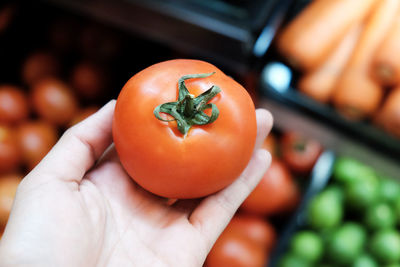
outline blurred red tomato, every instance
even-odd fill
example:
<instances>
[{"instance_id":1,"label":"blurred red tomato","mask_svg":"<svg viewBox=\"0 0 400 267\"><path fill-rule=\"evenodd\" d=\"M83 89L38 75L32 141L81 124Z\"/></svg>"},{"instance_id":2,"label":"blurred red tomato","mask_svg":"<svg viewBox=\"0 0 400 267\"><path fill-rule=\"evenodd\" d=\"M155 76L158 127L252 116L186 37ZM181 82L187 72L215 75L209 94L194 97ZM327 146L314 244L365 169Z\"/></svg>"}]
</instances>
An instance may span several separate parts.
<instances>
[{"instance_id":1,"label":"blurred red tomato","mask_svg":"<svg viewBox=\"0 0 400 267\"><path fill-rule=\"evenodd\" d=\"M72 126L82 121L98 111L99 109L99 108L94 106L91 106L87 107L78 111L75 115L74 117L71 121L69 125L70 126Z\"/></svg>"},{"instance_id":2,"label":"blurred red tomato","mask_svg":"<svg viewBox=\"0 0 400 267\"><path fill-rule=\"evenodd\" d=\"M288 211L296 207L300 199L300 193L298 187L294 181L292 176L286 166L280 161L276 159L273 159L270 167L265 174L261 181L255 189L244 202L241 207L241 210L256 214L265 215L273 215Z\"/></svg>"},{"instance_id":3,"label":"blurred red tomato","mask_svg":"<svg viewBox=\"0 0 400 267\"><path fill-rule=\"evenodd\" d=\"M31 86L40 80L46 77L52 76L58 76L60 68L59 63L55 57L48 53L44 52L35 52L28 57L23 64L22 69L22 78L25 83Z\"/></svg>"},{"instance_id":4,"label":"blurred red tomato","mask_svg":"<svg viewBox=\"0 0 400 267\"><path fill-rule=\"evenodd\" d=\"M76 45L77 40L76 36L79 35L80 30L81 26L79 21L75 18L70 16L64 16L62 17L58 17L51 23L48 36L50 41L52 50L62 53L70 52L76 50Z\"/></svg>"},{"instance_id":5,"label":"blurred red tomato","mask_svg":"<svg viewBox=\"0 0 400 267\"><path fill-rule=\"evenodd\" d=\"M10 23L13 18L15 12L16 6L13 4L8 4L0 8L0 34L6 30Z\"/></svg>"},{"instance_id":6,"label":"blurred red tomato","mask_svg":"<svg viewBox=\"0 0 400 267\"><path fill-rule=\"evenodd\" d=\"M32 96L33 106L37 113L45 120L53 124L61 126L67 126L74 116L78 110L78 102L70 87L69 87L58 79L51 78L47 78L36 83L33 88Z\"/></svg>"},{"instance_id":7,"label":"blurred red tomato","mask_svg":"<svg viewBox=\"0 0 400 267\"><path fill-rule=\"evenodd\" d=\"M80 36L78 40L81 52L88 58L98 61L107 61L117 57L121 49L121 41L119 37L115 31L109 30L104 27L99 27L99 25L92 23L94 24L89 24L83 27Z\"/></svg>"},{"instance_id":8,"label":"blurred red tomato","mask_svg":"<svg viewBox=\"0 0 400 267\"><path fill-rule=\"evenodd\" d=\"M17 189L18 186L23 177L22 175L18 174L6 174L8 175L4 175L0 176L0 229L4 228L7 222L12 206L13 202Z\"/></svg>"},{"instance_id":9,"label":"blurred red tomato","mask_svg":"<svg viewBox=\"0 0 400 267\"><path fill-rule=\"evenodd\" d=\"M295 172L304 174L310 172L312 169L322 151L322 147L320 143L314 140L306 138L295 132L288 132L283 135L281 141L282 154L282 158L289 168Z\"/></svg>"},{"instance_id":10,"label":"blurred red tomato","mask_svg":"<svg viewBox=\"0 0 400 267\"><path fill-rule=\"evenodd\" d=\"M86 62L82 62L76 66L73 70L71 79L71 83L72 87L76 90L79 95L86 99L94 99L99 98L104 91L107 83L106 72L99 66L92 63Z\"/></svg>"},{"instance_id":11,"label":"blurred red tomato","mask_svg":"<svg viewBox=\"0 0 400 267\"><path fill-rule=\"evenodd\" d=\"M21 124L17 131L17 135L21 148L24 162L26 163L29 169L33 169L50 150L57 141L58 137L56 128L50 124L43 121L32 121Z\"/></svg>"},{"instance_id":12,"label":"blurred red tomato","mask_svg":"<svg viewBox=\"0 0 400 267\"><path fill-rule=\"evenodd\" d=\"M21 150L20 152L18 141L15 134L14 130L8 126L4 125L0 125L0 173L12 171L18 168L21 162Z\"/></svg>"},{"instance_id":13,"label":"blurred red tomato","mask_svg":"<svg viewBox=\"0 0 400 267\"><path fill-rule=\"evenodd\" d=\"M239 233L260 246L263 247L266 252L269 252L273 247L276 241L276 233L274 227L266 220L258 216L249 214L236 214L232 219L228 225L225 231L234 231Z\"/></svg>"},{"instance_id":14,"label":"blurred red tomato","mask_svg":"<svg viewBox=\"0 0 400 267\"><path fill-rule=\"evenodd\" d=\"M19 88L15 86L9 85L0 85L0 123L10 124L19 122L27 118L29 114L28 101L26 96L24 92Z\"/></svg>"},{"instance_id":15,"label":"blurred red tomato","mask_svg":"<svg viewBox=\"0 0 400 267\"><path fill-rule=\"evenodd\" d=\"M255 243L248 238L237 232L228 230L223 232L214 245L207 257L205 264L205 266L210 267L261 267L265 265L267 258L267 254L263 247Z\"/></svg>"},{"instance_id":16,"label":"blurred red tomato","mask_svg":"<svg viewBox=\"0 0 400 267\"><path fill-rule=\"evenodd\" d=\"M272 133L270 133L264 141L262 145L262 149L263 148L270 152L272 156L276 156L278 154L277 151L277 145L276 136Z\"/></svg>"}]
</instances>

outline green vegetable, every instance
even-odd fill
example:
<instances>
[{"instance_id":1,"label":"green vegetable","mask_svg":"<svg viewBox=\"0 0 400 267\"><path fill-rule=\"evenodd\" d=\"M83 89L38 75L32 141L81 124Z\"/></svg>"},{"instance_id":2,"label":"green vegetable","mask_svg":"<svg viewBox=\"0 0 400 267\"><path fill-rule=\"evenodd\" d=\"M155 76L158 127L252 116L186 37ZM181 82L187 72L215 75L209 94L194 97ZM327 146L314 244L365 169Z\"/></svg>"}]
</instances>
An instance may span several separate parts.
<instances>
[{"instance_id":1,"label":"green vegetable","mask_svg":"<svg viewBox=\"0 0 400 267\"><path fill-rule=\"evenodd\" d=\"M352 182L358 179L363 176L369 175L375 172L371 168L367 166L352 158L346 157L341 157L336 160L333 172L333 176L335 180L341 183L346 184L350 182Z\"/></svg>"},{"instance_id":2,"label":"green vegetable","mask_svg":"<svg viewBox=\"0 0 400 267\"><path fill-rule=\"evenodd\" d=\"M296 233L292 239L291 244L291 252L296 255L310 262L315 262L322 258L323 252L323 242L320 236L315 233L311 231L301 231Z\"/></svg>"},{"instance_id":3,"label":"green vegetable","mask_svg":"<svg viewBox=\"0 0 400 267\"><path fill-rule=\"evenodd\" d=\"M379 182L377 178L373 173L369 175L361 176L353 181L349 183L345 186L345 195L347 204L351 207L360 210L364 210L371 205L378 201L379 197Z\"/></svg>"},{"instance_id":4,"label":"green vegetable","mask_svg":"<svg viewBox=\"0 0 400 267\"><path fill-rule=\"evenodd\" d=\"M322 230L326 229L333 228L339 225L342 219L343 215L343 209L341 201L336 192L332 190L325 190L317 195L312 199L308 208L308 221L311 227L318 230Z\"/></svg>"},{"instance_id":5,"label":"green vegetable","mask_svg":"<svg viewBox=\"0 0 400 267\"><path fill-rule=\"evenodd\" d=\"M396 197L394 204L394 211L397 219L397 223L399 223L400 225L400 195Z\"/></svg>"},{"instance_id":6,"label":"green vegetable","mask_svg":"<svg viewBox=\"0 0 400 267\"><path fill-rule=\"evenodd\" d=\"M365 224L372 230L376 230L395 227L396 222L396 218L394 210L387 204L385 203L377 203L368 209L366 212L364 220Z\"/></svg>"},{"instance_id":7,"label":"green vegetable","mask_svg":"<svg viewBox=\"0 0 400 267\"><path fill-rule=\"evenodd\" d=\"M280 260L279 267L311 267L312 265L304 259L296 255L290 254L291 253L287 254Z\"/></svg>"},{"instance_id":8,"label":"green vegetable","mask_svg":"<svg viewBox=\"0 0 400 267\"><path fill-rule=\"evenodd\" d=\"M352 267L378 267L378 265L376 262L370 255L366 254L363 254L356 258L353 264L352 263Z\"/></svg>"},{"instance_id":9,"label":"green vegetable","mask_svg":"<svg viewBox=\"0 0 400 267\"><path fill-rule=\"evenodd\" d=\"M383 201L390 203L395 203L397 197L400 196L400 183L397 181L393 179L387 178L382 178L380 181L380 199Z\"/></svg>"},{"instance_id":10,"label":"green vegetable","mask_svg":"<svg viewBox=\"0 0 400 267\"><path fill-rule=\"evenodd\" d=\"M349 266L354 260L358 258L363 250L363 247L366 240L366 233L362 226L356 223L351 222L347 222L342 225L333 235L329 243L328 242L327 252L328 258L334 263L341 265Z\"/></svg>"},{"instance_id":11,"label":"green vegetable","mask_svg":"<svg viewBox=\"0 0 400 267\"><path fill-rule=\"evenodd\" d=\"M370 247L369 245L370 252L378 261L384 264L389 264L398 262L400 259L400 236L398 232L394 229L384 229L386 230L381 230L375 233L372 238L370 242Z\"/></svg>"}]
</instances>

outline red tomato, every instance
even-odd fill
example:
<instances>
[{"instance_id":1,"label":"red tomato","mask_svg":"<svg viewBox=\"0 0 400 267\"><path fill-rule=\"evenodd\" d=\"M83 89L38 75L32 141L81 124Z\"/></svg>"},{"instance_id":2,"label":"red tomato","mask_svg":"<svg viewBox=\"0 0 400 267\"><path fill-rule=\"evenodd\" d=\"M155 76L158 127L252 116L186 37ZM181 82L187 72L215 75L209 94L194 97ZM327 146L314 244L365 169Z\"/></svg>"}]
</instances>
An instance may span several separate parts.
<instances>
[{"instance_id":1,"label":"red tomato","mask_svg":"<svg viewBox=\"0 0 400 267\"><path fill-rule=\"evenodd\" d=\"M276 240L276 233L274 227L266 220L258 216L247 214L236 214L232 219L225 230L226 231L233 231L241 234L256 244L264 248L265 252L270 252L275 244Z\"/></svg>"},{"instance_id":2,"label":"red tomato","mask_svg":"<svg viewBox=\"0 0 400 267\"><path fill-rule=\"evenodd\" d=\"M60 16L53 20L50 26L48 37L49 37L50 45L51 48L59 53L64 53L74 51L76 48L76 44L77 40L76 36L79 35L80 30L81 26L79 22L73 17L66 15L68 16Z\"/></svg>"},{"instance_id":3,"label":"red tomato","mask_svg":"<svg viewBox=\"0 0 400 267\"><path fill-rule=\"evenodd\" d=\"M60 67L56 58L50 54L45 52L36 52L29 56L24 63L22 69L22 78L25 83L31 86L40 80L46 77L51 76L58 76Z\"/></svg>"},{"instance_id":4,"label":"red tomato","mask_svg":"<svg viewBox=\"0 0 400 267\"><path fill-rule=\"evenodd\" d=\"M262 246L260 246L244 236L236 232L232 231L224 231L218 239L211 250L206 259L205 266L210 267L261 267L265 265L267 258L266 252Z\"/></svg>"},{"instance_id":5,"label":"red tomato","mask_svg":"<svg viewBox=\"0 0 400 267\"><path fill-rule=\"evenodd\" d=\"M33 88L32 96L33 106L37 113L45 120L53 124L61 126L66 126L72 119L75 115L78 110L78 102L75 96L72 91L67 85L60 81L56 79L52 78L48 78L38 82Z\"/></svg>"},{"instance_id":6,"label":"red tomato","mask_svg":"<svg viewBox=\"0 0 400 267\"><path fill-rule=\"evenodd\" d=\"M17 188L23 176L19 174L6 174L8 175L4 175L0 176L0 229L4 228L7 222L12 206L13 201L17 190Z\"/></svg>"},{"instance_id":7,"label":"red tomato","mask_svg":"<svg viewBox=\"0 0 400 267\"><path fill-rule=\"evenodd\" d=\"M70 122L69 126L72 126L82 121L98 111L100 109L97 107L91 106L78 111L75 115L71 122Z\"/></svg>"},{"instance_id":8,"label":"red tomato","mask_svg":"<svg viewBox=\"0 0 400 267\"><path fill-rule=\"evenodd\" d=\"M5 125L0 125L0 173L8 172L17 169L21 162L21 153L19 147L18 141L16 137L13 129Z\"/></svg>"},{"instance_id":9,"label":"red tomato","mask_svg":"<svg viewBox=\"0 0 400 267\"><path fill-rule=\"evenodd\" d=\"M262 145L262 149L263 148L270 152L272 156L276 156L277 154L277 143L275 135L272 133L270 133L264 141Z\"/></svg>"},{"instance_id":10,"label":"red tomato","mask_svg":"<svg viewBox=\"0 0 400 267\"><path fill-rule=\"evenodd\" d=\"M96 24L88 24L82 29L80 37L78 40L81 51L85 56L87 58L93 59L97 61L107 61L116 58L121 50L121 41L118 35L114 32L107 29Z\"/></svg>"},{"instance_id":11,"label":"red tomato","mask_svg":"<svg viewBox=\"0 0 400 267\"><path fill-rule=\"evenodd\" d=\"M169 198L197 198L213 193L225 187L234 181L244 169L249 161L253 151L256 137L256 122L254 104L245 89L214 66L206 62L194 60L171 60L154 65L138 73L129 80L122 90L118 98L115 110L113 125L113 136L117 152L124 167L134 180L144 188L152 193ZM213 75L203 78L188 79L185 83L190 93L197 96L215 85L220 87L221 91L210 100L219 110L219 116L215 121L206 125L195 125L186 134L182 134L178 129L176 121L164 122L156 118L153 112L155 108L164 103L177 101L178 95L178 80L185 75L210 73L215 71ZM188 104L185 117L190 117L197 109L189 109L190 101L194 101L192 97L187 95L183 103ZM164 119L173 118L168 115L160 114ZM202 108L203 103L197 105L198 109ZM210 115L210 108L204 111Z\"/></svg>"},{"instance_id":12,"label":"red tomato","mask_svg":"<svg viewBox=\"0 0 400 267\"><path fill-rule=\"evenodd\" d=\"M311 171L318 158L322 151L322 147L320 143L314 140L308 139L303 137L299 134L295 132L286 132L282 137L281 143L282 151L282 158L291 170L298 173L307 173Z\"/></svg>"},{"instance_id":13,"label":"red tomato","mask_svg":"<svg viewBox=\"0 0 400 267\"><path fill-rule=\"evenodd\" d=\"M24 93L20 88L10 85L2 85L0 88L0 123L4 123L8 124L17 123L27 118L29 114L28 101Z\"/></svg>"},{"instance_id":14,"label":"red tomato","mask_svg":"<svg viewBox=\"0 0 400 267\"><path fill-rule=\"evenodd\" d=\"M30 121L32 122L27 122L21 125L18 129L17 135L21 148L23 154L23 158L30 170L35 167L50 150L56 142L58 138L57 131L53 126L45 122L39 121Z\"/></svg>"},{"instance_id":15,"label":"red tomato","mask_svg":"<svg viewBox=\"0 0 400 267\"><path fill-rule=\"evenodd\" d=\"M15 5L11 4L8 4L0 8L0 34L4 32L8 27L10 23L14 16L15 10L16 9Z\"/></svg>"},{"instance_id":16,"label":"red tomato","mask_svg":"<svg viewBox=\"0 0 400 267\"><path fill-rule=\"evenodd\" d=\"M300 198L300 192L290 173L284 164L277 159L273 159L269 168L259 184L244 202L241 207L244 211L256 214L265 215L273 215L293 209L297 204Z\"/></svg>"},{"instance_id":17,"label":"red tomato","mask_svg":"<svg viewBox=\"0 0 400 267\"><path fill-rule=\"evenodd\" d=\"M89 99L94 99L99 97L104 91L107 82L106 79L106 74L104 70L97 65L87 62L82 62L76 66L73 70L71 80L71 84L74 89L76 89L77 93L84 98Z\"/></svg>"}]
</instances>

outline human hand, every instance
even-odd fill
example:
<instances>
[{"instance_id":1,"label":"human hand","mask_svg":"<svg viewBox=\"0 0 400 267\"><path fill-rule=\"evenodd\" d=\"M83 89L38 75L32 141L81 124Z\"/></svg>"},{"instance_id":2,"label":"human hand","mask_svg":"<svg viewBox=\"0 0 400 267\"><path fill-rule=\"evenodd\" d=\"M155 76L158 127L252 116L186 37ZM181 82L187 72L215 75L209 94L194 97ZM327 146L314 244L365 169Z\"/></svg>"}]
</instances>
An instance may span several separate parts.
<instances>
[{"instance_id":1,"label":"human hand","mask_svg":"<svg viewBox=\"0 0 400 267\"><path fill-rule=\"evenodd\" d=\"M111 101L98 112L67 131L44 159L22 181L18 189L9 220L0 244L0 266L58 266L142 266L201 266L214 243L240 205L260 180L270 162L270 156L266 151L258 149L272 126L272 117L266 110L257 110L257 122L258 132L255 151L247 167L239 178L228 187L217 193L200 200L178 200L173 204L144 190L133 181L124 170L112 145L111 128L115 101Z\"/></svg>"}]
</instances>

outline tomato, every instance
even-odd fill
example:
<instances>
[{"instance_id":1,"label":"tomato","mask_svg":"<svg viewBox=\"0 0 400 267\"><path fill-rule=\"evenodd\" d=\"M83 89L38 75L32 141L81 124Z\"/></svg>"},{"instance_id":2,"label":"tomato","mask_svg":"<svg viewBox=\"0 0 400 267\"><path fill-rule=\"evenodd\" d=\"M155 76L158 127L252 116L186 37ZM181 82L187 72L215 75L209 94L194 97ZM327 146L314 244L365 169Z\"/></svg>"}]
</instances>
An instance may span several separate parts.
<instances>
[{"instance_id":1,"label":"tomato","mask_svg":"<svg viewBox=\"0 0 400 267\"><path fill-rule=\"evenodd\" d=\"M23 64L22 69L22 78L25 83L31 86L40 80L46 77L51 76L51 77L59 75L59 70L60 68L59 63L55 57L48 53L44 52L35 52L27 58Z\"/></svg>"},{"instance_id":2,"label":"tomato","mask_svg":"<svg viewBox=\"0 0 400 267\"><path fill-rule=\"evenodd\" d=\"M72 17L68 16L59 16L51 23L48 35L51 48L59 53L67 53L73 51L76 47L77 38L76 37L79 33L81 25L80 25L79 21Z\"/></svg>"},{"instance_id":3,"label":"tomato","mask_svg":"<svg viewBox=\"0 0 400 267\"><path fill-rule=\"evenodd\" d=\"M241 207L241 210L256 214L265 215L273 215L293 209L298 203L300 198L300 194L299 190L286 166L280 161L276 159L273 159L269 168L259 184L244 202Z\"/></svg>"},{"instance_id":4,"label":"tomato","mask_svg":"<svg viewBox=\"0 0 400 267\"><path fill-rule=\"evenodd\" d=\"M0 88L0 123L4 123L8 124L15 123L19 122L27 118L29 114L28 102L27 98L24 93L21 89L15 86L9 85L2 85Z\"/></svg>"},{"instance_id":5,"label":"tomato","mask_svg":"<svg viewBox=\"0 0 400 267\"><path fill-rule=\"evenodd\" d=\"M16 138L14 130L8 126L0 124L0 173L8 172L14 170L18 167L21 162L21 153L19 148L18 141Z\"/></svg>"},{"instance_id":6,"label":"tomato","mask_svg":"<svg viewBox=\"0 0 400 267\"><path fill-rule=\"evenodd\" d=\"M82 54L84 54L86 58L90 58L99 61L108 61L116 58L121 50L121 41L119 38L119 36L112 31L93 23L94 24L89 24L84 27L81 32L80 37L78 40L79 44Z\"/></svg>"},{"instance_id":7,"label":"tomato","mask_svg":"<svg viewBox=\"0 0 400 267\"><path fill-rule=\"evenodd\" d=\"M17 189L18 186L23 176L19 174L9 174L1 176L0 177L0 229L4 228L7 222L12 206L13 200L15 196Z\"/></svg>"},{"instance_id":8,"label":"tomato","mask_svg":"<svg viewBox=\"0 0 400 267\"><path fill-rule=\"evenodd\" d=\"M262 267L266 263L267 257L266 252L263 247L253 242L249 239L236 232L224 231L218 239L211 250L207 257L205 264L206 267Z\"/></svg>"},{"instance_id":9,"label":"tomato","mask_svg":"<svg viewBox=\"0 0 400 267\"><path fill-rule=\"evenodd\" d=\"M76 113L74 117L69 124L69 126L72 126L82 121L88 117L95 113L99 110L99 108L94 106L91 106L80 110Z\"/></svg>"},{"instance_id":10,"label":"tomato","mask_svg":"<svg viewBox=\"0 0 400 267\"><path fill-rule=\"evenodd\" d=\"M16 9L15 5L11 4L8 4L0 8L0 34L4 32L8 27L14 16L15 10Z\"/></svg>"},{"instance_id":11,"label":"tomato","mask_svg":"<svg viewBox=\"0 0 400 267\"><path fill-rule=\"evenodd\" d=\"M42 121L31 121L23 124L18 127L17 132L17 137L19 141L23 155L23 159L27 166L31 169L37 165L45 155L49 152L52 147L56 142L58 138L57 130L52 125Z\"/></svg>"},{"instance_id":12,"label":"tomato","mask_svg":"<svg viewBox=\"0 0 400 267\"><path fill-rule=\"evenodd\" d=\"M102 68L97 65L87 62L82 62L76 66L73 70L71 80L71 84L74 89L76 89L77 93L84 98L89 99L94 99L99 97L103 93L106 86L106 73Z\"/></svg>"},{"instance_id":13,"label":"tomato","mask_svg":"<svg viewBox=\"0 0 400 267\"><path fill-rule=\"evenodd\" d=\"M247 214L236 214L232 219L228 225L225 231L233 231L237 232L260 246L263 247L266 252L270 252L275 244L276 240L276 233L274 227L266 220L258 216Z\"/></svg>"},{"instance_id":14,"label":"tomato","mask_svg":"<svg viewBox=\"0 0 400 267\"><path fill-rule=\"evenodd\" d=\"M78 103L77 99L70 88L66 84L56 79L52 78L48 78L38 82L38 83L34 85L32 95L33 106L37 113L45 120L53 124L61 126L65 126L71 121L75 114L78 110Z\"/></svg>"},{"instance_id":15,"label":"tomato","mask_svg":"<svg viewBox=\"0 0 400 267\"><path fill-rule=\"evenodd\" d=\"M262 145L262 149L263 148L270 152L272 156L276 156L278 154L277 152L278 148L277 145L276 136L272 133L270 133L264 141Z\"/></svg>"},{"instance_id":16,"label":"tomato","mask_svg":"<svg viewBox=\"0 0 400 267\"><path fill-rule=\"evenodd\" d=\"M282 137L281 144L282 142L282 157L283 159L290 169L298 173L307 173L311 171L318 158L322 151L322 147L320 143L314 140L306 138L295 132L286 132Z\"/></svg>"},{"instance_id":17,"label":"tomato","mask_svg":"<svg viewBox=\"0 0 400 267\"><path fill-rule=\"evenodd\" d=\"M198 198L215 192L227 186L237 178L246 166L253 152L257 130L254 104L245 89L214 66L206 62L194 60L172 60L153 65L133 76L122 89L116 104L113 123L113 136L115 145L122 164L131 177L141 186L152 193L169 198ZM164 119L172 119L168 114L156 112L162 103L173 102L177 106L178 90L178 80L184 76L193 74L208 74L203 77L189 78L184 82L180 82L182 95L184 94L183 83L185 83L190 93L196 96L206 91L207 97L213 98L196 104L196 108L190 108L192 101L199 101L188 95L183 97L179 108L184 115L174 114L179 117L188 119L166 122L156 118L155 114ZM195 125L188 130L188 124L194 122L194 117L203 122L212 122L205 125ZM174 104L162 105L165 112ZM206 107L204 113L191 114ZM215 116L216 106L219 110L219 117ZM220 93L216 87L209 90L214 85L220 87ZM209 101L213 104L205 105ZM182 108L185 103L187 108ZM208 95L218 93L214 96Z\"/></svg>"}]
</instances>

